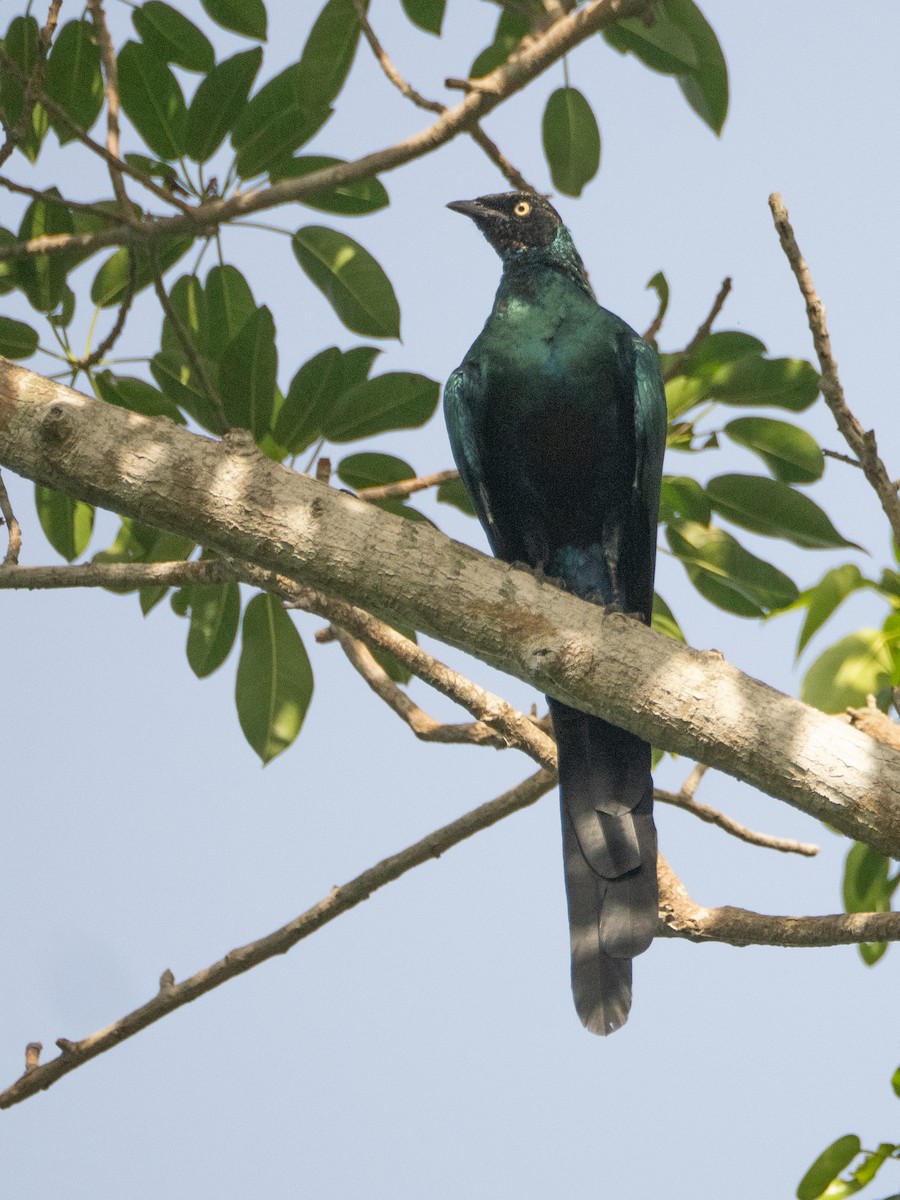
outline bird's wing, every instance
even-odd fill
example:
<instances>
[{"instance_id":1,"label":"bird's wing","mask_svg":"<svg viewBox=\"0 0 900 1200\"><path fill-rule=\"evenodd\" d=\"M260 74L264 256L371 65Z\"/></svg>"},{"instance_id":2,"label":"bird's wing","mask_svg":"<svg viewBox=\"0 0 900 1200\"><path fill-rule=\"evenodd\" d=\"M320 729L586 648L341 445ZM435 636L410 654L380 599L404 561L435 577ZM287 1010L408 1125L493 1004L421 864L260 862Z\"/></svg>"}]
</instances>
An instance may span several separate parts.
<instances>
[{"instance_id":1,"label":"bird's wing","mask_svg":"<svg viewBox=\"0 0 900 1200\"><path fill-rule=\"evenodd\" d=\"M666 444L667 424L667 412L665 390L656 351L641 338L636 338L635 345L635 413L637 455L635 484L655 528L658 514L662 467Z\"/></svg>"},{"instance_id":2,"label":"bird's wing","mask_svg":"<svg viewBox=\"0 0 900 1200\"><path fill-rule=\"evenodd\" d=\"M445 415L453 456L463 481L495 556L508 560L508 546L500 531L496 515L492 509L485 484L484 453L479 419L484 403L484 390L481 372L473 363L464 363L451 374L445 387L444 396Z\"/></svg>"}]
</instances>

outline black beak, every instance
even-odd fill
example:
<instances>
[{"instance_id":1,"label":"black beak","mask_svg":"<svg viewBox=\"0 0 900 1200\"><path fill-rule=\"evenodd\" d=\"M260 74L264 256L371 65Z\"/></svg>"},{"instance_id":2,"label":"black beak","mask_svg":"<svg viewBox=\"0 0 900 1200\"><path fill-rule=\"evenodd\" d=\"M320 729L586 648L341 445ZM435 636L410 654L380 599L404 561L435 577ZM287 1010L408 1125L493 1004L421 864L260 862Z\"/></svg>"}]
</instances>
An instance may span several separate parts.
<instances>
[{"instance_id":1,"label":"black beak","mask_svg":"<svg viewBox=\"0 0 900 1200\"><path fill-rule=\"evenodd\" d=\"M484 215L485 211L484 207L480 201L476 199L477 200L456 201L448 203L446 207L469 217L475 219Z\"/></svg>"}]
</instances>

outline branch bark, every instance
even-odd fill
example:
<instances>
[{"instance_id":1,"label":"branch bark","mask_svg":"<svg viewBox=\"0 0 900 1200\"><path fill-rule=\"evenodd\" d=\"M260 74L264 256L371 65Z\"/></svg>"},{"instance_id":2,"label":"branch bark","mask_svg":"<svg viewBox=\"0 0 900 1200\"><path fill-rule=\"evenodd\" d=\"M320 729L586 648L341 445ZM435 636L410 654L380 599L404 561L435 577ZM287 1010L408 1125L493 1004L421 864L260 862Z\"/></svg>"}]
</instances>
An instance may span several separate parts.
<instances>
[{"instance_id":1,"label":"branch bark","mask_svg":"<svg viewBox=\"0 0 900 1200\"><path fill-rule=\"evenodd\" d=\"M887 854L900 855L900 758L896 751L736 670L715 651L693 651L620 614L606 612L447 538L431 528L403 520L271 462L256 449L248 435L238 430L216 443L164 421L148 419L82 395L10 363L0 362L0 465L76 497L181 534L228 557L245 560L377 614L403 622L466 651L564 701L601 716L649 740L743 780Z\"/></svg>"}]
</instances>

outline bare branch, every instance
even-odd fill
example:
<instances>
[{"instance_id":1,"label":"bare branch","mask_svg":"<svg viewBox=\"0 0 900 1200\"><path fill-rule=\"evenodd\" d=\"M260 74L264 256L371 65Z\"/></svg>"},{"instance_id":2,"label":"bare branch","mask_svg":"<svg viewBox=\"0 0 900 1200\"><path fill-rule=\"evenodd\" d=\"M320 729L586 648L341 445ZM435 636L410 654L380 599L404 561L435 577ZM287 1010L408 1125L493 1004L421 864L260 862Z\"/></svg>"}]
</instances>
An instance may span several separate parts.
<instances>
[{"instance_id":1,"label":"bare branch","mask_svg":"<svg viewBox=\"0 0 900 1200\"><path fill-rule=\"evenodd\" d=\"M112 349L123 331L135 295L137 284L137 272L134 254L128 254L128 278L115 320L108 334L93 351L82 358L72 362L73 369L88 369L100 363Z\"/></svg>"},{"instance_id":2,"label":"bare branch","mask_svg":"<svg viewBox=\"0 0 900 1200\"><path fill-rule=\"evenodd\" d=\"M732 281L730 277L726 277L723 282L707 317L698 328L694 336L685 348L677 354L668 366L664 373L664 379L667 383L678 374L691 355L710 334L712 326L722 309L732 287Z\"/></svg>"},{"instance_id":3,"label":"bare branch","mask_svg":"<svg viewBox=\"0 0 900 1200\"><path fill-rule=\"evenodd\" d=\"M379 41L370 23L364 6L361 0L353 0L353 4L362 32L383 72L390 82L403 95L419 108L441 114L446 111L446 107L439 102L427 99L414 89L401 75Z\"/></svg>"},{"instance_id":4,"label":"bare branch","mask_svg":"<svg viewBox=\"0 0 900 1200\"><path fill-rule=\"evenodd\" d=\"M847 405L833 353L825 318L825 309L815 289L808 266L799 249L786 208L780 195L774 192L769 198L769 204L779 238L805 301L808 321L821 371L821 389L824 398L835 419L838 428L878 497L892 530L895 541L900 543L900 498L878 453L874 430L865 431Z\"/></svg>"},{"instance_id":5,"label":"bare branch","mask_svg":"<svg viewBox=\"0 0 900 1200\"><path fill-rule=\"evenodd\" d=\"M338 626L332 625L320 633L332 635L327 640L337 641L351 664L375 693L407 724L419 740L447 744L462 744L485 745L500 749L508 747L509 742L488 725L481 721L453 724L442 724L419 707L390 677L377 661L365 643L349 634ZM317 640L326 641L325 637L317 636Z\"/></svg>"},{"instance_id":6,"label":"bare branch","mask_svg":"<svg viewBox=\"0 0 900 1200\"><path fill-rule=\"evenodd\" d=\"M184 586L190 584L209 584L232 581L237 578L234 569L224 562L204 559L199 561L150 563L89 563L71 566L14 567L5 565L0 568L0 590L16 590L80 588L134 589L150 586Z\"/></svg>"},{"instance_id":7,"label":"bare branch","mask_svg":"<svg viewBox=\"0 0 900 1200\"><path fill-rule=\"evenodd\" d=\"M159 188L165 199L180 206L183 214L144 223L139 232L125 226L79 235L56 234L33 239L29 243L0 248L0 259L24 257L39 252L58 252L70 249L90 250L131 242L138 238L144 241L164 239L178 235L205 232L235 218L300 200L320 191L389 171L430 153L462 133L468 133L476 124L574 47L614 21L640 15L649 10L652 0L589 0L519 50L468 93L459 105L445 110L434 123L408 139L350 162L319 170L298 178L282 180L265 188L238 193L190 208ZM107 157L105 149L92 142L91 148ZM82 141L88 137L81 131Z\"/></svg>"},{"instance_id":8,"label":"bare branch","mask_svg":"<svg viewBox=\"0 0 900 1200\"><path fill-rule=\"evenodd\" d=\"M659 861L661 936L675 936L698 942L717 942L737 946L760 945L799 948L816 948L876 941L900 941L900 912L868 913L847 913L801 917L766 915L734 907L706 908L695 903L661 855Z\"/></svg>"},{"instance_id":9,"label":"bare branch","mask_svg":"<svg viewBox=\"0 0 900 1200\"><path fill-rule=\"evenodd\" d=\"M390 484L363 488L357 491L358 498L371 502L389 498L403 498L415 493L453 480L459 477L459 472L455 469L449 469L429 475L418 477Z\"/></svg>"},{"instance_id":10,"label":"bare branch","mask_svg":"<svg viewBox=\"0 0 900 1200\"><path fill-rule=\"evenodd\" d=\"M119 90L116 58L105 17L102 0L86 0L96 30L104 69L107 110L107 139L106 146L110 156L108 163L111 182L124 220L128 220L131 210L130 202L125 189L122 173L118 117L119 113Z\"/></svg>"},{"instance_id":11,"label":"bare branch","mask_svg":"<svg viewBox=\"0 0 900 1200\"><path fill-rule=\"evenodd\" d=\"M230 952L224 958L177 984L170 971L163 974L158 994L147 1003L99 1031L77 1042L62 1038L57 1041L63 1053L43 1065L38 1065L36 1053L26 1060L26 1072L0 1095L0 1108L8 1108L47 1088L69 1073L186 1004L278 954L282 954L337 917L369 898L374 892L418 866L440 856L454 846L517 811L534 803L555 785L555 773L541 769L518 786L384 860L341 887L335 887L329 895L277 931Z\"/></svg>"},{"instance_id":12,"label":"bare branch","mask_svg":"<svg viewBox=\"0 0 900 1200\"><path fill-rule=\"evenodd\" d=\"M676 793L654 788L654 800L683 809L707 823L713 824L746 843L787 853L793 853L811 857L817 855L820 849L817 845L789 839L785 839L751 830L720 811L704 803L699 802L681 792Z\"/></svg>"},{"instance_id":13,"label":"bare branch","mask_svg":"<svg viewBox=\"0 0 900 1200\"><path fill-rule=\"evenodd\" d=\"M0 475L0 514L7 526L8 536L8 545L6 554L0 567L0 578L4 574L4 569L17 570L18 557L21 550L21 528L16 518L4 483Z\"/></svg>"},{"instance_id":14,"label":"bare branch","mask_svg":"<svg viewBox=\"0 0 900 1200\"><path fill-rule=\"evenodd\" d=\"M481 148L492 162L497 166L501 173L514 189L537 194L537 189L533 187L503 153L497 145L487 134L480 124L475 124L469 131L470 135L475 143Z\"/></svg>"}]
</instances>

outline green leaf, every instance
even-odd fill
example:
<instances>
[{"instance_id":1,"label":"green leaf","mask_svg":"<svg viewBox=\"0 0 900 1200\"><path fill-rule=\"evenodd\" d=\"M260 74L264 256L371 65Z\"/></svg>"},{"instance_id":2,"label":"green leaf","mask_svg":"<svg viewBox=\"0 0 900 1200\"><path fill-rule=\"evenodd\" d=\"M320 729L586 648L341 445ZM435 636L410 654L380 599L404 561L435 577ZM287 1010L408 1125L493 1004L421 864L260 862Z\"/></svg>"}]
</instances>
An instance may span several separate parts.
<instances>
[{"instance_id":1,"label":"green leaf","mask_svg":"<svg viewBox=\"0 0 900 1200\"><path fill-rule=\"evenodd\" d=\"M341 365L341 388L345 391L362 383L367 379L372 366L375 360L381 352L379 348L367 346L358 346L342 354Z\"/></svg>"},{"instance_id":2,"label":"green leaf","mask_svg":"<svg viewBox=\"0 0 900 1200\"><path fill-rule=\"evenodd\" d=\"M403 460L391 455L369 452L362 452L345 457L337 466L337 474L340 480L356 491L375 486L382 486L414 478L416 473L412 466Z\"/></svg>"},{"instance_id":3,"label":"green leaf","mask_svg":"<svg viewBox=\"0 0 900 1200\"><path fill-rule=\"evenodd\" d=\"M498 23L493 42L477 56L469 71L470 78L482 78L504 63L519 46L523 38L530 33L530 26L527 20L510 8L503 10Z\"/></svg>"},{"instance_id":4,"label":"green leaf","mask_svg":"<svg viewBox=\"0 0 900 1200\"><path fill-rule=\"evenodd\" d=\"M269 594L259 594L250 601L244 613L241 651L236 680L236 704L241 728L248 742L265 764L282 752L294 741L302 725L313 691L312 670L300 635L278 599Z\"/></svg>"},{"instance_id":5,"label":"green leaf","mask_svg":"<svg viewBox=\"0 0 900 1200\"><path fill-rule=\"evenodd\" d=\"M662 323L668 308L670 293L668 282L663 272L659 271L646 283L646 290L655 290L659 303L657 315L654 321L657 327Z\"/></svg>"},{"instance_id":6,"label":"green leaf","mask_svg":"<svg viewBox=\"0 0 900 1200\"><path fill-rule=\"evenodd\" d=\"M218 432L220 428L220 421L201 383L181 357L175 354L160 352L150 361L150 372L161 390L177 405L206 429Z\"/></svg>"},{"instance_id":7,"label":"green leaf","mask_svg":"<svg viewBox=\"0 0 900 1200\"><path fill-rule=\"evenodd\" d=\"M231 138L232 144L237 152L236 169L241 178L248 178L262 173L286 158L303 145L321 128L333 111L327 106L311 107L299 64L293 64L263 86L244 107L234 127Z\"/></svg>"},{"instance_id":8,"label":"green leaf","mask_svg":"<svg viewBox=\"0 0 900 1200\"><path fill-rule=\"evenodd\" d=\"M207 333L209 325L206 296L198 278L193 275L182 275L169 291L169 305L179 322L182 332L187 335L199 354L205 356L207 351ZM164 320L160 348L165 352L184 357L183 347L171 317L167 314Z\"/></svg>"},{"instance_id":9,"label":"green leaf","mask_svg":"<svg viewBox=\"0 0 900 1200\"><path fill-rule=\"evenodd\" d=\"M433 524L423 513L401 498L391 497L372 502L374 506L392 514L414 522Z\"/></svg>"},{"instance_id":10,"label":"green leaf","mask_svg":"<svg viewBox=\"0 0 900 1200\"><path fill-rule=\"evenodd\" d=\"M452 505L470 517L476 517L475 509L467 490L461 479L457 477L438 486L436 497L438 501Z\"/></svg>"},{"instance_id":11,"label":"green leaf","mask_svg":"<svg viewBox=\"0 0 900 1200\"><path fill-rule=\"evenodd\" d=\"M38 333L27 324L7 317L0 316L0 355L10 359L26 359L36 352L39 342Z\"/></svg>"},{"instance_id":12,"label":"green leaf","mask_svg":"<svg viewBox=\"0 0 900 1200\"><path fill-rule=\"evenodd\" d=\"M804 360L780 358L775 360L744 356L716 371L709 380L706 395L727 404L753 406L777 406L797 412L805 410L814 402L819 392L819 377L812 365Z\"/></svg>"},{"instance_id":13,"label":"green leaf","mask_svg":"<svg viewBox=\"0 0 900 1200\"><path fill-rule=\"evenodd\" d=\"M94 522L94 507L50 488L38 484L35 489L35 503L40 523L44 533L53 548L70 563L84 552L91 538Z\"/></svg>"},{"instance_id":14,"label":"green leaf","mask_svg":"<svg viewBox=\"0 0 900 1200\"><path fill-rule=\"evenodd\" d=\"M724 428L724 433L733 441L757 453L771 470L775 478L787 483L810 483L820 479L824 470L824 457L815 439L804 430L790 423L764 417L743 417L729 422Z\"/></svg>"},{"instance_id":15,"label":"green leaf","mask_svg":"<svg viewBox=\"0 0 900 1200\"><path fill-rule=\"evenodd\" d=\"M656 631L683 643L687 643L685 637L675 617L668 605L659 594L655 592L653 601L652 618L652 628Z\"/></svg>"},{"instance_id":16,"label":"green leaf","mask_svg":"<svg viewBox=\"0 0 900 1200\"><path fill-rule=\"evenodd\" d=\"M234 127L246 104L249 93L262 61L262 49L258 47L236 55L213 67L200 83L192 99L187 112L185 132L185 151L195 162L205 162L217 151L226 136Z\"/></svg>"},{"instance_id":17,"label":"green leaf","mask_svg":"<svg viewBox=\"0 0 900 1200\"><path fill-rule=\"evenodd\" d=\"M150 417L165 416L179 424L185 424L185 419L179 409L169 397L140 378L116 375L110 369L93 373L92 382L96 394L105 401L131 411Z\"/></svg>"},{"instance_id":18,"label":"green leaf","mask_svg":"<svg viewBox=\"0 0 900 1200\"><path fill-rule=\"evenodd\" d=\"M853 1160L860 1153L861 1145L859 1137L855 1135L845 1135L834 1142L822 1152L806 1173L797 1188L796 1195L798 1200L817 1200L828 1187Z\"/></svg>"},{"instance_id":19,"label":"green leaf","mask_svg":"<svg viewBox=\"0 0 900 1200\"><path fill-rule=\"evenodd\" d=\"M328 0L311 29L298 65L302 92L307 105L317 109L330 107L342 88L353 62L360 34L359 20L352 0ZM364 9L369 3L365 0Z\"/></svg>"},{"instance_id":20,"label":"green leaf","mask_svg":"<svg viewBox=\"0 0 900 1200\"><path fill-rule=\"evenodd\" d=\"M867 694L876 694L891 683L892 657L889 641L883 630L864 628L846 636L823 652L811 665L801 686L801 700L826 712L842 712L848 707L865 706Z\"/></svg>"},{"instance_id":21,"label":"green leaf","mask_svg":"<svg viewBox=\"0 0 900 1200\"><path fill-rule=\"evenodd\" d=\"M0 263L0 296L15 290L18 285L15 267L15 260L3 259ZM6 248L15 245L17 241L16 236L6 228L0 227L0 247Z\"/></svg>"},{"instance_id":22,"label":"green leaf","mask_svg":"<svg viewBox=\"0 0 900 1200\"><path fill-rule=\"evenodd\" d=\"M663 4L653 13L652 20L646 21L640 18L629 18L612 24L603 30L602 34L607 43L622 54L631 52L652 70L665 74L678 75L694 71L698 65L697 52L690 37L674 22L668 11L668 6Z\"/></svg>"},{"instance_id":23,"label":"green leaf","mask_svg":"<svg viewBox=\"0 0 900 1200\"><path fill-rule=\"evenodd\" d=\"M142 154L129 152L124 154L124 159L131 167L153 178L158 178L170 185L177 180L177 169L171 164Z\"/></svg>"},{"instance_id":24,"label":"green leaf","mask_svg":"<svg viewBox=\"0 0 900 1200\"><path fill-rule=\"evenodd\" d=\"M677 525L668 525L667 538L672 551L683 563L691 581L704 597L722 609L746 617L759 617L790 606L798 597L797 588L791 579L771 564L754 556L723 530L692 522Z\"/></svg>"},{"instance_id":25,"label":"green leaf","mask_svg":"<svg viewBox=\"0 0 900 1200\"><path fill-rule=\"evenodd\" d=\"M342 354L336 347L328 347L302 365L293 378L278 415L275 428L275 440L291 454L298 454L320 436L324 415L333 405L340 393L342 380Z\"/></svg>"},{"instance_id":26,"label":"green leaf","mask_svg":"<svg viewBox=\"0 0 900 1200\"><path fill-rule=\"evenodd\" d=\"M856 566L852 564L845 564L828 571L823 577L819 584L805 592L801 599L807 606L807 615L799 637L797 652L798 656L814 634L850 594L869 585Z\"/></svg>"},{"instance_id":27,"label":"green leaf","mask_svg":"<svg viewBox=\"0 0 900 1200\"><path fill-rule=\"evenodd\" d=\"M402 0L404 10L412 23L424 31L439 36L441 32L446 0Z\"/></svg>"},{"instance_id":28,"label":"green leaf","mask_svg":"<svg viewBox=\"0 0 900 1200\"><path fill-rule=\"evenodd\" d=\"M653 70L675 76L687 101L704 122L720 134L728 109L728 83L727 66L715 33L692 0L666 0L654 12L650 23L636 17L617 22L603 30L604 39L621 53L631 52Z\"/></svg>"},{"instance_id":29,"label":"green leaf","mask_svg":"<svg viewBox=\"0 0 900 1200\"><path fill-rule=\"evenodd\" d=\"M129 41L120 49L117 60L118 66L120 98L123 109L149 148L161 159L176 160L184 154L187 110L180 86L170 68L147 46Z\"/></svg>"},{"instance_id":30,"label":"green leaf","mask_svg":"<svg viewBox=\"0 0 900 1200\"><path fill-rule=\"evenodd\" d=\"M322 431L330 442L345 442L397 429L419 427L433 415L438 402L440 389L437 382L415 373L397 372L378 376L344 392L326 416Z\"/></svg>"},{"instance_id":31,"label":"green leaf","mask_svg":"<svg viewBox=\"0 0 900 1200\"><path fill-rule=\"evenodd\" d=\"M258 441L268 431L272 420L277 369L277 352L275 342L275 326L270 310L264 305L254 313L223 352L219 374L221 399L230 424L249 429Z\"/></svg>"},{"instance_id":32,"label":"green leaf","mask_svg":"<svg viewBox=\"0 0 900 1200\"><path fill-rule=\"evenodd\" d=\"M667 523L674 520L684 520L698 522L703 525L708 525L711 518L711 504L701 485L690 477L663 476L661 488L660 509L660 521Z\"/></svg>"},{"instance_id":33,"label":"green leaf","mask_svg":"<svg viewBox=\"0 0 900 1200\"><path fill-rule=\"evenodd\" d=\"M388 278L376 260L358 242L335 230L319 226L308 226L297 231L292 240L294 253L302 269L322 292L346 327L360 335L400 339L400 312L395 294Z\"/></svg>"},{"instance_id":34,"label":"green leaf","mask_svg":"<svg viewBox=\"0 0 900 1200\"><path fill-rule=\"evenodd\" d=\"M6 53L25 75L30 77L38 60L39 26L34 17L14 17L8 28L3 44ZM0 74L0 114L7 129L18 128L23 117L25 94L23 87L8 71ZM32 163L37 159L43 139L49 126L47 114L41 105L33 103L30 115L25 117L22 130L16 146Z\"/></svg>"},{"instance_id":35,"label":"green leaf","mask_svg":"<svg viewBox=\"0 0 900 1200\"><path fill-rule=\"evenodd\" d=\"M207 274L205 288L207 319L206 335L207 352L212 360L218 361L227 346L257 309L250 286L239 270L230 264L212 267Z\"/></svg>"},{"instance_id":36,"label":"green leaf","mask_svg":"<svg viewBox=\"0 0 900 1200\"><path fill-rule=\"evenodd\" d=\"M550 97L543 115L542 132L544 152L549 165L554 186L567 195L580 196L584 187L599 171L601 145L599 129L591 107L582 93L571 87L557 89Z\"/></svg>"},{"instance_id":37,"label":"green leaf","mask_svg":"<svg viewBox=\"0 0 900 1200\"><path fill-rule=\"evenodd\" d=\"M105 550L93 555L93 563L146 563L186 560L196 547L191 540L146 524L133 518L124 518L114 542ZM169 589L163 585L137 589L128 586L110 587L105 590L123 594L138 590L142 610L145 616L163 598Z\"/></svg>"},{"instance_id":38,"label":"green leaf","mask_svg":"<svg viewBox=\"0 0 900 1200\"><path fill-rule=\"evenodd\" d=\"M161 0L147 0L132 12L132 21L137 32L146 46L165 62L175 64L189 71L209 72L216 62L212 44L197 26L176 9Z\"/></svg>"},{"instance_id":39,"label":"green leaf","mask_svg":"<svg viewBox=\"0 0 900 1200\"><path fill-rule=\"evenodd\" d=\"M721 366L748 357L758 358L766 352L766 347L759 339L740 331L720 331L708 335L691 354L683 366L682 373L688 375L714 370Z\"/></svg>"},{"instance_id":40,"label":"green leaf","mask_svg":"<svg viewBox=\"0 0 900 1200\"><path fill-rule=\"evenodd\" d=\"M203 7L212 20L222 27L244 36L262 41L266 41L267 25L267 15L264 0L201 0Z\"/></svg>"},{"instance_id":41,"label":"green leaf","mask_svg":"<svg viewBox=\"0 0 900 1200\"><path fill-rule=\"evenodd\" d=\"M325 212L348 216L365 215L385 207L389 202L388 194L379 180L373 177L354 181L312 193L298 202L307 206ZM345 160L324 156L300 156L282 161L270 170L270 178L274 181L286 178L297 178L321 169L343 164Z\"/></svg>"},{"instance_id":42,"label":"green leaf","mask_svg":"<svg viewBox=\"0 0 900 1200\"><path fill-rule=\"evenodd\" d=\"M89 131L103 107L104 93L99 46L96 42L92 23L85 20L67 22L58 32L48 57L45 80L46 93L85 131ZM61 145L73 140L75 136L67 126L51 117L51 121Z\"/></svg>"},{"instance_id":43,"label":"green leaf","mask_svg":"<svg viewBox=\"0 0 900 1200\"><path fill-rule=\"evenodd\" d=\"M142 246L131 249L121 246L101 265L91 287L91 300L100 307L109 307L120 303L124 296L130 279L129 261L132 254L136 256L135 281L135 295L150 285L154 279L157 266L163 274L186 254L193 244L193 238L184 235L157 244L155 248L156 262Z\"/></svg>"},{"instance_id":44,"label":"green leaf","mask_svg":"<svg viewBox=\"0 0 900 1200\"><path fill-rule=\"evenodd\" d=\"M782 538L804 548L817 549L847 547L861 549L856 544L847 540L837 531L824 511L808 497L777 480L740 474L728 474L713 478L706 484L706 491L716 511L737 525L762 535Z\"/></svg>"},{"instance_id":45,"label":"green leaf","mask_svg":"<svg viewBox=\"0 0 900 1200\"><path fill-rule=\"evenodd\" d=\"M190 609L190 623L186 647L188 663L198 678L205 678L221 666L228 657L237 635L240 619L240 592L236 582L216 585L193 585L187 590Z\"/></svg>"},{"instance_id":46,"label":"green leaf","mask_svg":"<svg viewBox=\"0 0 900 1200\"><path fill-rule=\"evenodd\" d=\"M891 1078L891 1085L894 1092L897 1097L900 1097L900 1066L894 1072Z\"/></svg>"},{"instance_id":47,"label":"green leaf","mask_svg":"<svg viewBox=\"0 0 900 1200\"><path fill-rule=\"evenodd\" d=\"M61 253L33 255L19 261L15 269L16 280L31 304L36 310L47 313L53 311L63 299L66 286L66 274L71 265ZM19 241L25 241L47 235L73 232L73 220L69 210L58 205L35 199L27 208L19 228ZM56 196L60 195L56 187L47 191Z\"/></svg>"},{"instance_id":48,"label":"green leaf","mask_svg":"<svg viewBox=\"0 0 900 1200\"><path fill-rule=\"evenodd\" d=\"M695 70L678 75L678 83L690 106L717 135L721 133L728 112L729 92L727 65L715 33L693 0L667 0L667 8L673 19L692 40L698 60Z\"/></svg>"},{"instance_id":49,"label":"green leaf","mask_svg":"<svg viewBox=\"0 0 900 1200\"><path fill-rule=\"evenodd\" d=\"M887 857L865 844L856 842L848 852L845 864L842 892L846 912L890 912L892 891L889 875L890 862Z\"/></svg>"}]
</instances>

